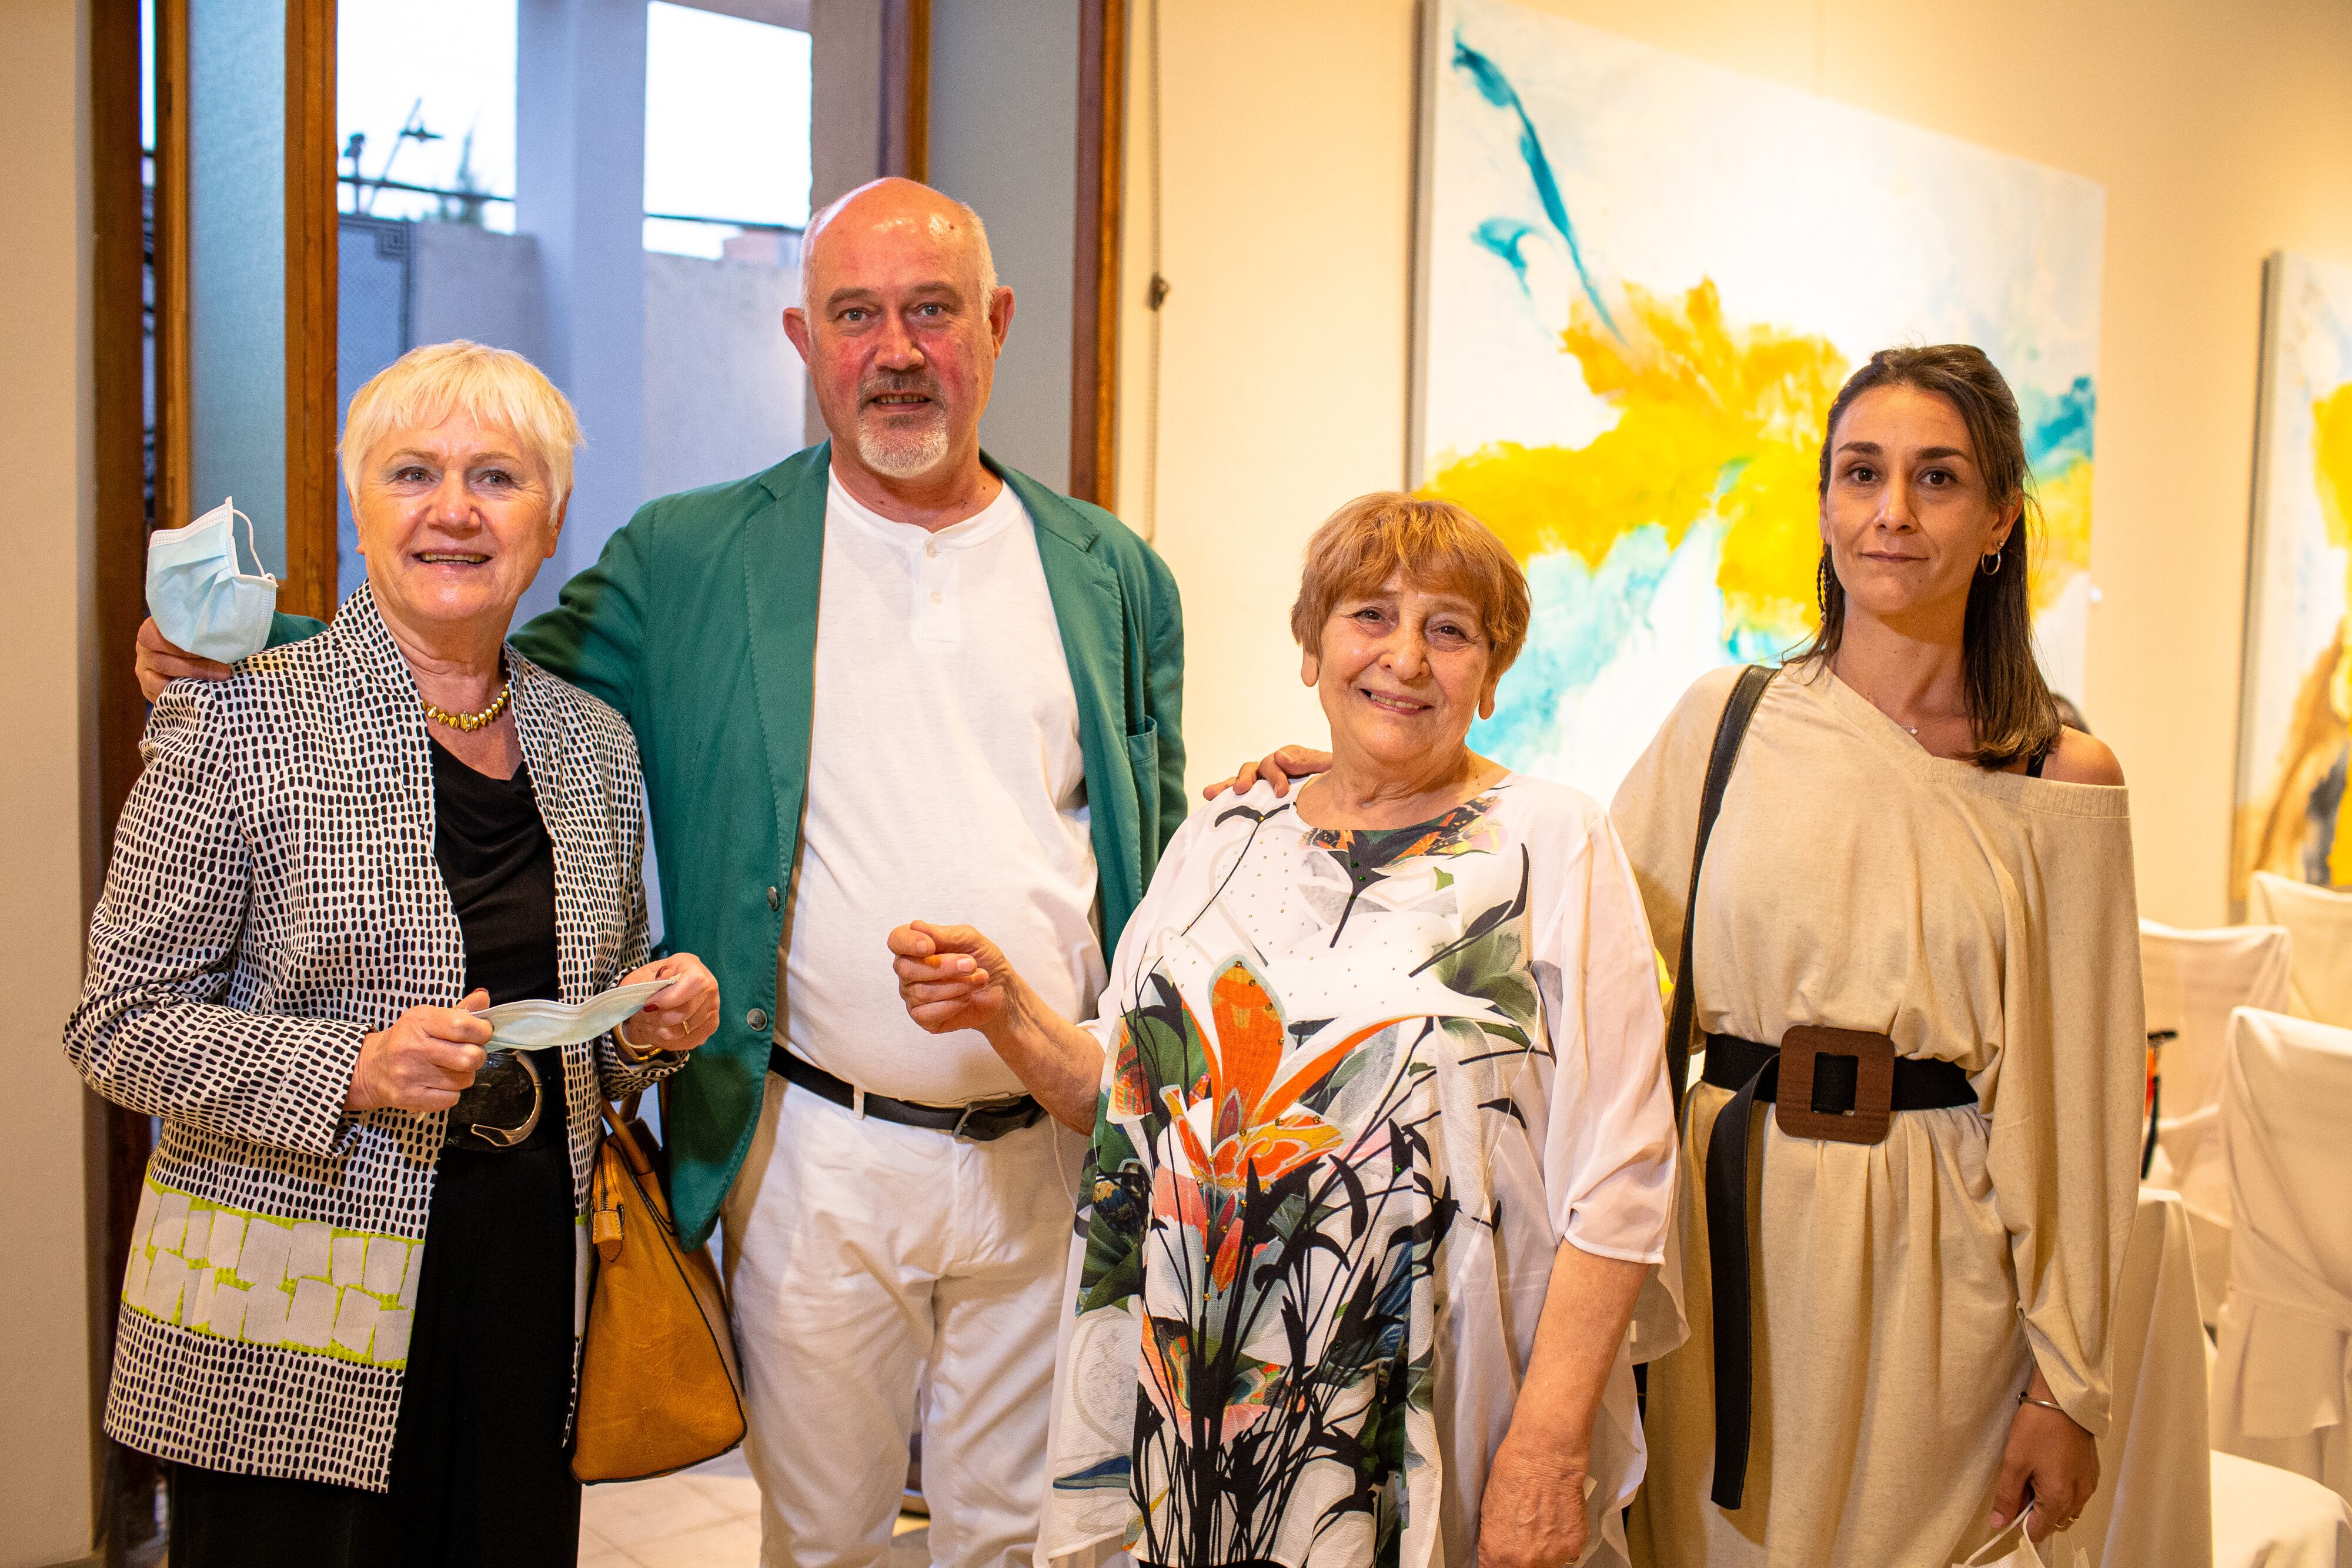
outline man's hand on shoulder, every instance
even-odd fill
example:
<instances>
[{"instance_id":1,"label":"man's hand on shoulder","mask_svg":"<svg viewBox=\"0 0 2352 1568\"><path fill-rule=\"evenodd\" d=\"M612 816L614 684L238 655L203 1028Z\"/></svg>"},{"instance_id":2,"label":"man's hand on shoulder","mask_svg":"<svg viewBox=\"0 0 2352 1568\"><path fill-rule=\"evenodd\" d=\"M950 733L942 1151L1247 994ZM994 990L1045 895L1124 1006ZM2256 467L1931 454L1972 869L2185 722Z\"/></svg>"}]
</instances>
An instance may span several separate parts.
<instances>
[{"instance_id":1,"label":"man's hand on shoulder","mask_svg":"<svg viewBox=\"0 0 2352 1568\"><path fill-rule=\"evenodd\" d=\"M230 675L229 665L189 653L166 641L152 617L143 621L136 635L135 672L144 698L152 704L159 699L169 682L182 678L225 680Z\"/></svg>"},{"instance_id":2,"label":"man's hand on shoulder","mask_svg":"<svg viewBox=\"0 0 2352 1568\"><path fill-rule=\"evenodd\" d=\"M1218 779L1202 788L1203 800L1212 800L1229 789L1237 795L1246 793L1262 779L1273 784L1276 796L1286 796L1293 780L1328 770L1331 765L1331 754L1302 746L1286 746L1256 761L1244 763L1232 779Z\"/></svg>"}]
</instances>

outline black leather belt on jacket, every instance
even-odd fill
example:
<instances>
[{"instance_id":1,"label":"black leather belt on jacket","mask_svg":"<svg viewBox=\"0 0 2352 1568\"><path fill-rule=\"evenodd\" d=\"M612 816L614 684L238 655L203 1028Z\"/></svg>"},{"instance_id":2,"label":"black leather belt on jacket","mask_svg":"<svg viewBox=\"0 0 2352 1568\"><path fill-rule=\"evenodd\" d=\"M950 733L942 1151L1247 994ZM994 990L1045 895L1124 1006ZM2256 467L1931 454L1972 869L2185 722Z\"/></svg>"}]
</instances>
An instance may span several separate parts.
<instances>
[{"instance_id":1,"label":"black leather belt on jacket","mask_svg":"<svg viewBox=\"0 0 2352 1568\"><path fill-rule=\"evenodd\" d=\"M769 1069L793 1084L866 1116L895 1124L938 1131L970 1142L989 1142L1034 1124L1046 1114L1034 1096L1022 1095L950 1107L927 1105L859 1091L855 1086L772 1043Z\"/></svg>"},{"instance_id":2,"label":"black leather belt on jacket","mask_svg":"<svg viewBox=\"0 0 2352 1568\"><path fill-rule=\"evenodd\" d=\"M1708 1035L1702 1082L1735 1092L1712 1122L1705 1176L1714 1336L1716 1454L1712 1500L1726 1510L1740 1508L1752 1429L1752 1314L1747 1193L1749 1113L1758 1102L1775 1104L1777 1123L1785 1134L1827 1141L1874 1144L1884 1141L1895 1113L1978 1103L1965 1071L1949 1061L1899 1057L1885 1035L1802 1026L1791 1029L1778 1048L1727 1035Z\"/></svg>"}]
</instances>

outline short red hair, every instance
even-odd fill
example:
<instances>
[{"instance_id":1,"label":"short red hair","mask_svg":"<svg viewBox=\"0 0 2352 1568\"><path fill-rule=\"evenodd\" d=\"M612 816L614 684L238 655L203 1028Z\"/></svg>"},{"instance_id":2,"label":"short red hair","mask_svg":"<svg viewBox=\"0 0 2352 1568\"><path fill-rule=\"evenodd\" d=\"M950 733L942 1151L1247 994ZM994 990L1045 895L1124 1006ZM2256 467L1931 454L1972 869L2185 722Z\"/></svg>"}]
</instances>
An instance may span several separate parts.
<instances>
[{"instance_id":1,"label":"short red hair","mask_svg":"<svg viewBox=\"0 0 2352 1568\"><path fill-rule=\"evenodd\" d=\"M1375 592L1394 576L1426 591L1455 593L1472 604L1493 653L1492 675L1498 676L1510 666L1523 648L1531 616L1531 598L1523 569L1496 535L1466 509L1448 502L1421 499L1400 492L1378 492L1356 498L1340 507L1318 528L1307 546L1301 585L1290 616L1294 638L1307 653L1319 656L1321 632L1339 601Z\"/></svg>"}]
</instances>

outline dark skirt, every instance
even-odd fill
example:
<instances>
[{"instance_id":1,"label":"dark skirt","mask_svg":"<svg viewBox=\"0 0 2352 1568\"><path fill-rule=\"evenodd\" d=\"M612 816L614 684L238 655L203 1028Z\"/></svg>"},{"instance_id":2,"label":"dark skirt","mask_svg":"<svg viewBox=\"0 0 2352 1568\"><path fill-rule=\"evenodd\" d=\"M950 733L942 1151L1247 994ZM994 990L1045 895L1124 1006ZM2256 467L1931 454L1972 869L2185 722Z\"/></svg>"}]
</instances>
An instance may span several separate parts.
<instances>
[{"instance_id":1,"label":"dark skirt","mask_svg":"<svg viewBox=\"0 0 2352 1568\"><path fill-rule=\"evenodd\" d=\"M175 1465L170 1473L169 1549L173 1568L567 1568L577 1562L581 1494L568 1460L575 1257L572 1178L559 1103L548 1106L555 1135L508 1152L445 1149L435 1178L415 1323L386 1492Z\"/></svg>"}]
</instances>

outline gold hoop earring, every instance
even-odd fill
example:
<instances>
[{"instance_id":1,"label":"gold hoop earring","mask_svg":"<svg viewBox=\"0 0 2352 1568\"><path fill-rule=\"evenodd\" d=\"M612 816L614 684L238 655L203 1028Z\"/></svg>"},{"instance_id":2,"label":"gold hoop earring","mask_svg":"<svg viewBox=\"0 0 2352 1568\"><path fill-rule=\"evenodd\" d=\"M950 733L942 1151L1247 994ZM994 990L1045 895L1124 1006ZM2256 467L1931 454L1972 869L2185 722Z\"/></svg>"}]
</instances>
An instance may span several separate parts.
<instances>
[{"instance_id":1,"label":"gold hoop earring","mask_svg":"<svg viewBox=\"0 0 2352 1568\"><path fill-rule=\"evenodd\" d=\"M2000 571L2004 558L2002 551L1998 549L1979 557L1979 570L1982 575L1988 577L1997 576ZM1984 563L1988 560L1992 562L1989 570Z\"/></svg>"}]
</instances>

